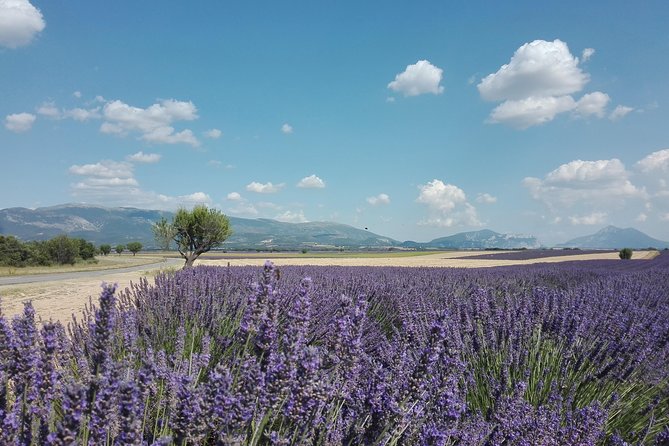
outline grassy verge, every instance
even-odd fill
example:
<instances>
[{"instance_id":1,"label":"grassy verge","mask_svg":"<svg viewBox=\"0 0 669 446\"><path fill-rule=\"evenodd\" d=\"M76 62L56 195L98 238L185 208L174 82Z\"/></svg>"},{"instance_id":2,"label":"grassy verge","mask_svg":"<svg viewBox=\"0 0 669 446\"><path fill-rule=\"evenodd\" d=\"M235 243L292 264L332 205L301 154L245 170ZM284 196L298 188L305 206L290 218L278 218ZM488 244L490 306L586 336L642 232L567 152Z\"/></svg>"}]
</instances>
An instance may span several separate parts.
<instances>
[{"instance_id":1,"label":"grassy verge","mask_svg":"<svg viewBox=\"0 0 669 446\"><path fill-rule=\"evenodd\" d=\"M38 266L34 267L0 267L0 277L26 275L46 274L57 273L87 271L114 269L151 264L162 260L163 256L136 255L138 256L126 255L110 255L108 256L97 256L94 262L88 261L79 262L73 265Z\"/></svg>"}]
</instances>

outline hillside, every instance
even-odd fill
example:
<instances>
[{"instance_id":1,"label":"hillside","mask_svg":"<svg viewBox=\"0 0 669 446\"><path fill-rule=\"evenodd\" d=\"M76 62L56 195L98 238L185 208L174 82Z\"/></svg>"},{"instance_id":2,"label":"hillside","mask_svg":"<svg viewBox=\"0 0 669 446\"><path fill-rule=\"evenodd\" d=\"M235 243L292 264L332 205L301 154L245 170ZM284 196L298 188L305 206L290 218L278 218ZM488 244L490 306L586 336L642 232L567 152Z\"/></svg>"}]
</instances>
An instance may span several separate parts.
<instances>
[{"instance_id":1,"label":"hillside","mask_svg":"<svg viewBox=\"0 0 669 446\"><path fill-rule=\"evenodd\" d=\"M669 242L663 241L653 238L642 232L633 228L626 228L622 229L614 226L608 226L593 234L580 237L570 240L565 243L558 245L558 247L564 247L588 249L613 249L626 247L636 249L652 247L659 249L669 248Z\"/></svg>"},{"instance_id":2,"label":"hillside","mask_svg":"<svg viewBox=\"0 0 669 446\"><path fill-rule=\"evenodd\" d=\"M156 247L150 225L164 217L171 220L173 214L169 212L131 208L112 208L75 204L62 205L35 209L19 208L0 209L0 234L13 235L23 240L45 240L64 233L71 237L84 238L96 244L108 243L113 245L133 241L140 241L147 249ZM286 223L268 219L250 219L230 217L233 234L223 245L223 249L303 249L308 248L331 249L342 248L351 249L388 247L400 245L395 240L347 225L327 222Z\"/></svg>"}]
</instances>

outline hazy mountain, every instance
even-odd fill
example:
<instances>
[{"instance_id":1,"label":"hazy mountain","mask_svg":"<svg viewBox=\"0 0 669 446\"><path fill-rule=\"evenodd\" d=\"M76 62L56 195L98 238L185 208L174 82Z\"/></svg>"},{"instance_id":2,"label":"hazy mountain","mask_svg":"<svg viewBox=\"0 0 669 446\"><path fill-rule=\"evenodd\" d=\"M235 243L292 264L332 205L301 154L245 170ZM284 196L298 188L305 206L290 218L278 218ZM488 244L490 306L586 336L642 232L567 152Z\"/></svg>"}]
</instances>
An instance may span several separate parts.
<instances>
[{"instance_id":1,"label":"hazy mountain","mask_svg":"<svg viewBox=\"0 0 669 446\"><path fill-rule=\"evenodd\" d=\"M403 242L402 246L408 248L439 249L498 249L539 248L540 244L535 237L529 236L497 233L491 230L483 230L460 233L445 237L438 238L426 243L420 243L412 241Z\"/></svg>"},{"instance_id":2,"label":"hazy mountain","mask_svg":"<svg viewBox=\"0 0 669 446\"><path fill-rule=\"evenodd\" d=\"M466 232L440 238L424 243L409 241L401 243L393 239L347 225L329 222L287 223L269 219L250 219L230 217L233 234L223 245L222 249L354 249L399 247L421 249L490 249L539 248L539 242L532 236L502 234L487 230ZM99 206L75 204L67 204L34 209L12 208L0 210L0 234L13 235L23 240L46 240L63 233L73 237L86 239L97 245L104 243L114 245L138 240L148 249L156 246L151 229L153 223L164 217L169 220L174 216L171 212L130 208L108 208Z\"/></svg>"},{"instance_id":3,"label":"hazy mountain","mask_svg":"<svg viewBox=\"0 0 669 446\"><path fill-rule=\"evenodd\" d=\"M156 246L150 226L162 217L170 220L173 214L165 211L145 210L133 208L112 208L75 204L62 205L35 209L11 208L0 210L0 234L13 235L23 240L45 240L64 233L71 237L84 238L94 243L124 244L131 241L139 241L148 249ZM233 234L223 245L224 249L297 249L312 248L333 249L341 247L346 248L372 248L398 246L398 241L343 224L326 222L286 223L268 219L249 219L230 217Z\"/></svg>"},{"instance_id":4,"label":"hazy mountain","mask_svg":"<svg viewBox=\"0 0 669 446\"><path fill-rule=\"evenodd\" d=\"M559 245L557 247L587 248L598 249L620 249L625 247L632 248L645 248L652 247L662 249L669 247L669 242L657 240L633 228L627 228L623 229L612 226L607 226L594 234L576 238Z\"/></svg>"}]
</instances>

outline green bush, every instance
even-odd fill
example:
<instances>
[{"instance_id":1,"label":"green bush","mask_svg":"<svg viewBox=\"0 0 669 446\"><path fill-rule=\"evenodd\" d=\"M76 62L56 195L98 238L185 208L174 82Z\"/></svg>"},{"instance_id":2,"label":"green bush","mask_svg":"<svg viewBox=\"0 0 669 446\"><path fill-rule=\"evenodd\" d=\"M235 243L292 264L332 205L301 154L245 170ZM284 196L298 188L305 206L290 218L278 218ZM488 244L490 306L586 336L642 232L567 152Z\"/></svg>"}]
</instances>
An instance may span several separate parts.
<instances>
[{"instance_id":1,"label":"green bush","mask_svg":"<svg viewBox=\"0 0 669 446\"><path fill-rule=\"evenodd\" d=\"M633 252L631 248L624 248L619 251L619 255L620 259L626 260L632 258Z\"/></svg>"}]
</instances>

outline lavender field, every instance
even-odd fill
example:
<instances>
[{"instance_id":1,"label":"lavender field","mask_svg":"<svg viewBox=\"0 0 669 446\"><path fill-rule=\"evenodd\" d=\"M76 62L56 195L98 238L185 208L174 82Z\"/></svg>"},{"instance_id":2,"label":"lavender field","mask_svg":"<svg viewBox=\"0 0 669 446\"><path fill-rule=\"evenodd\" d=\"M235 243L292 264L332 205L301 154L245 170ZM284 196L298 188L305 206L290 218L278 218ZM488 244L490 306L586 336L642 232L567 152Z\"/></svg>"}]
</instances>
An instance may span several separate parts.
<instances>
[{"instance_id":1,"label":"lavender field","mask_svg":"<svg viewBox=\"0 0 669 446\"><path fill-rule=\"evenodd\" d=\"M602 261L468 270L431 268L329 267L200 267L157 277L152 285L146 280L123 292L107 286L82 319L68 325L37 323L31 305L26 305L23 315L12 320L0 317L0 444L189 445L577 445L669 444L669 256L666 252L651 261Z\"/></svg>"}]
</instances>

